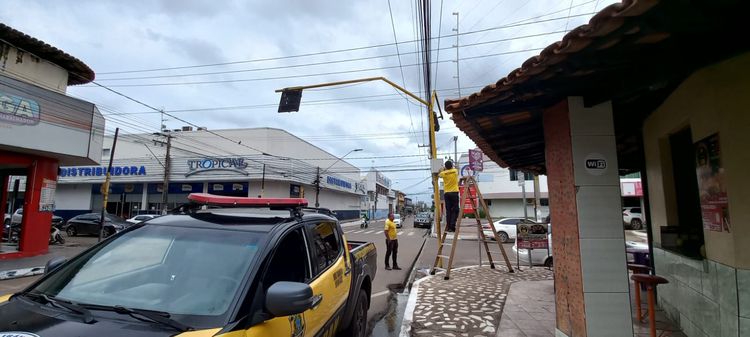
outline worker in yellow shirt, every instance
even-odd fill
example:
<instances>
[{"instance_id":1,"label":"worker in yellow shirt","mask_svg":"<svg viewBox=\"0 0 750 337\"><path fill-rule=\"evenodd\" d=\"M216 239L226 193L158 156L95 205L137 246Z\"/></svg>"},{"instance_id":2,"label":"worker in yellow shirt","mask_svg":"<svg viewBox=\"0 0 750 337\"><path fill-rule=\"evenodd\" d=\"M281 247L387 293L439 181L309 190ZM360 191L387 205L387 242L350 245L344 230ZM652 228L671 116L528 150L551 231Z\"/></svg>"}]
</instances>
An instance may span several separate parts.
<instances>
[{"instance_id":1,"label":"worker in yellow shirt","mask_svg":"<svg viewBox=\"0 0 750 337\"><path fill-rule=\"evenodd\" d=\"M386 270L391 270L389 262L390 257L392 256L393 268L395 270L401 270L397 262L397 255L398 247L397 232L395 223L393 222L394 218L394 214L389 212L388 218L385 222L384 231L386 242L385 267Z\"/></svg>"},{"instance_id":2,"label":"worker in yellow shirt","mask_svg":"<svg viewBox=\"0 0 750 337\"><path fill-rule=\"evenodd\" d=\"M444 187L444 194L446 210L446 232L454 232L459 212L459 201L458 172L456 168L455 169L451 160L445 162L444 167L439 173L439 177L443 179Z\"/></svg>"}]
</instances>

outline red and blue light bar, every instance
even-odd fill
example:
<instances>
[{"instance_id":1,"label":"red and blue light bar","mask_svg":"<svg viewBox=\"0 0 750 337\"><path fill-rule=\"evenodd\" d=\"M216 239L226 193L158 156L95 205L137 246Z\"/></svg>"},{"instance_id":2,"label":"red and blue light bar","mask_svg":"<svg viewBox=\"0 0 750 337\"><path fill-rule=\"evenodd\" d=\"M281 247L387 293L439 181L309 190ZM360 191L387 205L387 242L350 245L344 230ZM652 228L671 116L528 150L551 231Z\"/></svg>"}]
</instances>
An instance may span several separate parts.
<instances>
[{"instance_id":1,"label":"red and blue light bar","mask_svg":"<svg viewBox=\"0 0 750 337\"><path fill-rule=\"evenodd\" d=\"M306 207L308 204L307 200L303 198L266 198L244 197L222 196L205 193L190 193L187 198L191 202L208 205L230 207L286 207Z\"/></svg>"}]
</instances>

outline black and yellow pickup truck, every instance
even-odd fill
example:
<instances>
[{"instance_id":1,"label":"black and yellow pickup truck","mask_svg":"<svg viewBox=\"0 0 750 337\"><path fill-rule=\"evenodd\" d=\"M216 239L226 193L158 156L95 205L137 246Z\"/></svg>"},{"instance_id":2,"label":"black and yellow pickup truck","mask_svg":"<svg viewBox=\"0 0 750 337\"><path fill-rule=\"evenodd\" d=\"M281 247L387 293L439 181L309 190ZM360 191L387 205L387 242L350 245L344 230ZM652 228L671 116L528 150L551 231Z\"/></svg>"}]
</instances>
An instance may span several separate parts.
<instances>
[{"instance_id":1,"label":"black and yellow pickup truck","mask_svg":"<svg viewBox=\"0 0 750 337\"><path fill-rule=\"evenodd\" d=\"M52 259L47 263L45 275L20 293L0 297L0 336L28 337L105 336L177 336L184 337L217 336L228 337L281 336L365 336L372 282L376 271L376 250L372 243L347 241L336 218L324 209L307 208L305 199L287 199L222 197L205 194L190 194L189 203L176 210L177 214L163 216L132 226L96 245L70 260Z\"/></svg>"}]
</instances>

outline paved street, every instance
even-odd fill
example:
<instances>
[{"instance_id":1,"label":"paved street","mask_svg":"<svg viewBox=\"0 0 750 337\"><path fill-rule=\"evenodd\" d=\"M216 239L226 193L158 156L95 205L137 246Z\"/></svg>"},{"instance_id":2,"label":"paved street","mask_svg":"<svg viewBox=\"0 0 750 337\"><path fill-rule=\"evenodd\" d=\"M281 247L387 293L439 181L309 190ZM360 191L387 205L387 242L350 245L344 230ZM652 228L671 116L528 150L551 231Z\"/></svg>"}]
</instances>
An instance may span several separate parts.
<instances>
[{"instance_id":1,"label":"paved street","mask_svg":"<svg viewBox=\"0 0 750 337\"><path fill-rule=\"evenodd\" d=\"M403 227L397 230L399 243L398 262L402 270L384 270L385 249L385 238L383 233L384 221L371 221L367 229L361 229L358 223L349 224L344 227L345 234L348 240L366 241L375 243L378 254L378 271L373 285L371 305L367 318L372 322L382 316L388 308L389 301L393 291L400 292L408 278L414 263L425 239L427 229L413 228L413 217L409 217L404 220Z\"/></svg>"}]
</instances>

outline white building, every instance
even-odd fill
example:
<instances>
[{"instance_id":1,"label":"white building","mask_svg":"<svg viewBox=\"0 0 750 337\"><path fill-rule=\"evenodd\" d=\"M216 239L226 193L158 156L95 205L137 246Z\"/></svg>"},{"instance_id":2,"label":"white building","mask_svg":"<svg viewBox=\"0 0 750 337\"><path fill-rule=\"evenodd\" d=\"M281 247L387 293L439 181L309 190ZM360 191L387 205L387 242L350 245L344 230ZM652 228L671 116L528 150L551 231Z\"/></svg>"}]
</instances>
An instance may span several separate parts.
<instances>
[{"instance_id":1,"label":"white building","mask_svg":"<svg viewBox=\"0 0 750 337\"><path fill-rule=\"evenodd\" d=\"M495 219L503 217L524 217L522 186L518 182L517 172L501 167L484 156L483 171L476 173L476 178L480 191L487 202L491 216ZM539 176L540 194L540 204L537 208L540 220L544 218L549 214L547 181L546 176ZM526 211L529 218L535 218L533 175L526 174L524 183L526 191ZM469 170L468 155L463 153L459 160L459 175L465 176L474 174Z\"/></svg>"},{"instance_id":2,"label":"white building","mask_svg":"<svg viewBox=\"0 0 750 337\"><path fill-rule=\"evenodd\" d=\"M171 136L167 209L186 203L188 194L199 192L223 195L258 197L303 197L314 207L316 199L315 177L319 171L320 178L319 206L337 211L339 219L358 218L362 200L366 195L365 187L360 181L360 170L347 162L283 130L271 128L262 128L198 131L187 127L183 130L164 133ZM107 208L108 212L126 217L134 214L161 211L167 139L164 135L123 135L117 141L111 175L112 182ZM83 166L61 167L55 201L57 214L65 218L99 209L102 204L101 187L104 181L113 139L105 136L101 166Z\"/></svg>"},{"instance_id":3,"label":"white building","mask_svg":"<svg viewBox=\"0 0 750 337\"><path fill-rule=\"evenodd\" d=\"M362 181L367 192L367 195L364 203L363 208L368 210L368 216L373 219L385 218L389 213L394 211L396 196L395 190L391 189L391 180L383 174L375 170L372 170L365 175Z\"/></svg>"}]
</instances>

